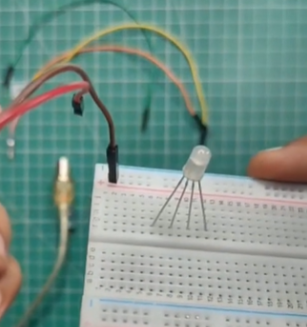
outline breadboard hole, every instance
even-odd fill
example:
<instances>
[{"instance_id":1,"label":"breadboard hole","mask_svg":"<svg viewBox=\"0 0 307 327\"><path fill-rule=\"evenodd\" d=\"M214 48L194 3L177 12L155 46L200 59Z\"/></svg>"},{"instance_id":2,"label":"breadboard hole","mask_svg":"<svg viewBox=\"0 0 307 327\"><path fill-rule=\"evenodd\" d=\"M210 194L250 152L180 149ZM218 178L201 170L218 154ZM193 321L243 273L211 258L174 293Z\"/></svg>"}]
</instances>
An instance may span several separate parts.
<instances>
[{"instance_id":1,"label":"breadboard hole","mask_svg":"<svg viewBox=\"0 0 307 327\"><path fill-rule=\"evenodd\" d=\"M293 320L295 321L287 321L285 325L287 326L285 327L307 327L307 321L297 321Z\"/></svg>"},{"instance_id":2,"label":"breadboard hole","mask_svg":"<svg viewBox=\"0 0 307 327\"><path fill-rule=\"evenodd\" d=\"M307 205L306 201L307 187L255 181L249 179L208 175L202 181L203 197L195 190L192 205L191 221L188 230L187 223L191 194L188 188L177 213L173 227L169 228L182 188L176 194L154 226L153 221L180 178L181 174L141 170L121 169L120 182L115 185L107 183L107 172L100 165L96 170L91 212L88 252L85 276L84 296L100 303L99 309L84 304L84 327L121 327L125 326L176 327L307 327L307 251ZM208 230L204 230L201 200L204 204Z\"/></svg>"},{"instance_id":3,"label":"breadboard hole","mask_svg":"<svg viewBox=\"0 0 307 327\"><path fill-rule=\"evenodd\" d=\"M148 310L144 310L137 308L133 308L128 306L118 307L120 306L103 305L101 309L101 322L108 325L108 326L112 325L119 326L123 325L126 326L150 326L149 318L149 314Z\"/></svg>"},{"instance_id":4,"label":"breadboard hole","mask_svg":"<svg viewBox=\"0 0 307 327\"><path fill-rule=\"evenodd\" d=\"M91 317L96 316L95 323L85 322L81 327L105 327L109 326L116 327L124 326L173 327L267 327L307 327L307 318L285 317L278 315L268 316L256 314L250 312L245 314L243 313L216 311L210 311L210 309L196 309L182 306L177 308L175 307L166 307L157 303L154 305L143 305L137 302L129 304L118 301L111 303L107 301L98 301L99 305L94 306L96 310L92 311Z\"/></svg>"},{"instance_id":5,"label":"breadboard hole","mask_svg":"<svg viewBox=\"0 0 307 327\"><path fill-rule=\"evenodd\" d=\"M141 249L135 246L126 246L118 248L105 245L100 248L95 245L95 250L90 252L94 254L90 259L94 265L90 274L94 283L91 287L102 292L115 293L119 296L126 296L140 298L145 296L154 300L158 297L160 300L171 301L184 300L191 304L214 305L222 305L236 307L247 307L251 309L260 310L267 308L274 310L284 310L301 312L307 309L306 303L307 293L306 271L307 263L303 261L293 261L285 259L272 260L268 258L255 261L253 257L232 255L225 256L217 253L194 253L189 251L175 250L169 251L161 249Z\"/></svg>"},{"instance_id":6,"label":"breadboard hole","mask_svg":"<svg viewBox=\"0 0 307 327\"><path fill-rule=\"evenodd\" d=\"M269 326L267 327L271 326L271 324L270 319L259 317L256 318L248 316L235 316L231 317L227 316L225 320L226 320L226 326L229 327L234 327L232 326L241 327L257 327L262 326L260 327Z\"/></svg>"},{"instance_id":7,"label":"breadboard hole","mask_svg":"<svg viewBox=\"0 0 307 327\"><path fill-rule=\"evenodd\" d=\"M302 185L288 185L282 184L284 185L270 183L272 184L265 184L265 196L268 197L273 197L277 199L281 199L302 200L306 200L307 198L306 191L306 187Z\"/></svg>"},{"instance_id":8,"label":"breadboard hole","mask_svg":"<svg viewBox=\"0 0 307 327\"><path fill-rule=\"evenodd\" d=\"M284 184L269 182L263 182L251 180L247 178L239 178L207 174L204 177L202 181L202 187L204 192L217 193L226 195L249 196L259 196L260 194L264 197L286 200L306 200L307 198L306 186L293 184ZM146 170L139 171L132 169L127 169L122 171L119 180L120 185L138 188L160 188L170 190L174 188L179 182L181 175L170 171L169 173L152 171L149 174ZM183 189L183 184L179 187L179 191Z\"/></svg>"},{"instance_id":9,"label":"breadboard hole","mask_svg":"<svg viewBox=\"0 0 307 327\"><path fill-rule=\"evenodd\" d=\"M184 198L177 213L173 227L168 228L173 217L178 199L177 197L167 206L155 226L151 226L159 210L164 204L167 197L143 192L142 194L106 189L102 191L101 200L97 205L97 214L94 219L100 224L100 232L116 235L121 234L133 237L137 235L142 236L165 238L184 239L203 240L219 242L228 242L238 244L248 244L307 248L307 234L306 209L300 206L275 204L224 199L203 199L208 229L208 233L204 229L204 223L200 199L196 196L193 201L192 212L189 229L187 229L187 224L190 200L189 196Z\"/></svg>"},{"instance_id":10,"label":"breadboard hole","mask_svg":"<svg viewBox=\"0 0 307 327\"><path fill-rule=\"evenodd\" d=\"M164 325L162 326L169 327L202 327L204 326L211 327L212 325L210 314L204 314L201 312L196 312L190 311L187 309L183 309L181 310L173 310L165 311L164 314Z\"/></svg>"}]
</instances>

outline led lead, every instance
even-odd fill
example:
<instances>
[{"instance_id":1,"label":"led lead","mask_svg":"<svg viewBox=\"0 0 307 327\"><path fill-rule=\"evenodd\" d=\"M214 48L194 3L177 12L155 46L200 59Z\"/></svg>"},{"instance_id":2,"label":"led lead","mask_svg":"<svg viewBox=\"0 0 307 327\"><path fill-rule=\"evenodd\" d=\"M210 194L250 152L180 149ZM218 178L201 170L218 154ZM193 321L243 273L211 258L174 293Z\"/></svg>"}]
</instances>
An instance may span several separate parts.
<instances>
[{"instance_id":1,"label":"led lead","mask_svg":"<svg viewBox=\"0 0 307 327\"><path fill-rule=\"evenodd\" d=\"M186 180L184 187L179 199L172 217L171 222L169 227L171 228L175 222L175 218L185 193L189 182L191 182L191 194L189 206L187 225L187 229L189 229L190 225L193 201L194 197L194 193L195 183L198 183L199 194L204 224L204 229L207 230L207 225L204 205L201 185L201 181L211 159L211 153L209 149L204 146L201 145L194 147L183 169L183 175L182 177L168 198L156 217L152 224L152 227L156 223L164 210L180 186L184 179Z\"/></svg>"}]
</instances>

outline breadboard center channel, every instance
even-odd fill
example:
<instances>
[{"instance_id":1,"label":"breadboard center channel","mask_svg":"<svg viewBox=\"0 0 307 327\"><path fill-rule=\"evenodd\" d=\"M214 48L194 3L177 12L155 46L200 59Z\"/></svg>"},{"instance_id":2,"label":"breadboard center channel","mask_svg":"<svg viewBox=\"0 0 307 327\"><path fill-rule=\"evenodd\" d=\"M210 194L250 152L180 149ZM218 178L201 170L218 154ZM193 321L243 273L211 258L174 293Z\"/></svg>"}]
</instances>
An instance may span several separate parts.
<instances>
[{"instance_id":1,"label":"breadboard center channel","mask_svg":"<svg viewBox=\"0 0 307 327\"><path fill-rule=\"evenodd\" d=\"M81 327L115 326L188 327L290 326L307 327L307 186L254 181L250 179L207 174L202 181L203 199L206 211L207 231L203 229L202 212L199 195L195 189L192 211L192 218L188 230L186 224L191 194L187 190L176 217L173 227L168 227L182 188L178 190L175 200L171 201L155 226L151 223L180 178L181 172L139 169L121 166L119 183L115 185L107 184L107 168L103 165L97 165L95 171L86 269L81 318Z\"/></svg>"}]
</instances>

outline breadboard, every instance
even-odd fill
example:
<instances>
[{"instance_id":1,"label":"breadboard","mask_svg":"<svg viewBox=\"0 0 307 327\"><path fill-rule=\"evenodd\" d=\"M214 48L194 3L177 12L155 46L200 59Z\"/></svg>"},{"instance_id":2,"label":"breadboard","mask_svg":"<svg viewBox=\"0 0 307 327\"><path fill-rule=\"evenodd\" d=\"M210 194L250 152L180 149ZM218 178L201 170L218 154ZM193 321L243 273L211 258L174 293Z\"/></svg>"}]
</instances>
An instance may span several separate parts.
<instances>
[{"instance_id":1,"label":"breadboard","mask_svg":"<svg viewBox=\"0 0 307 327\"><path fill-rule=\"evenodd\" d=\"M182 172L121 167L119 183L115 185L108 184L106 165L97 165L95 171L86 266L80 327L120 327L124 326L177 327L238 327L242 326L307 327L307 187L303 185L294 185L255 181L248 178L207 174L202 181L203 199L205 205L208 230L204 231L199 195L195 192L190 229L186 229L190 192L186 192L172 228L168 227L180 194L180 189L155 226L150 226L153 220L180 178Z\"/></svg>"}]
</instances>

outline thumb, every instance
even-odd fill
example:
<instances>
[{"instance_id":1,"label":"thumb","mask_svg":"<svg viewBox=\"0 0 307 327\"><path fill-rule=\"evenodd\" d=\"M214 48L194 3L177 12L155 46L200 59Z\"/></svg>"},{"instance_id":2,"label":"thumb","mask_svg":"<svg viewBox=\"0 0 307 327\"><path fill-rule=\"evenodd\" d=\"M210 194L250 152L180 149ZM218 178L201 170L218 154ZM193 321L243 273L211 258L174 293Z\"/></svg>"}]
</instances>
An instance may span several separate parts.
<instances>
[{"instance_id":1,"label":"thumb","mask_svg":"<svg viewBox=\"0 0 307 327\"><path fill-rule=\"evenodd\" d=\"M254 178L269 180L280 182L307 183L307 136L305 136L292 142L281 148L263 151L252 158L248 166L248 175Z\"/></svg>"}]
</instances>

